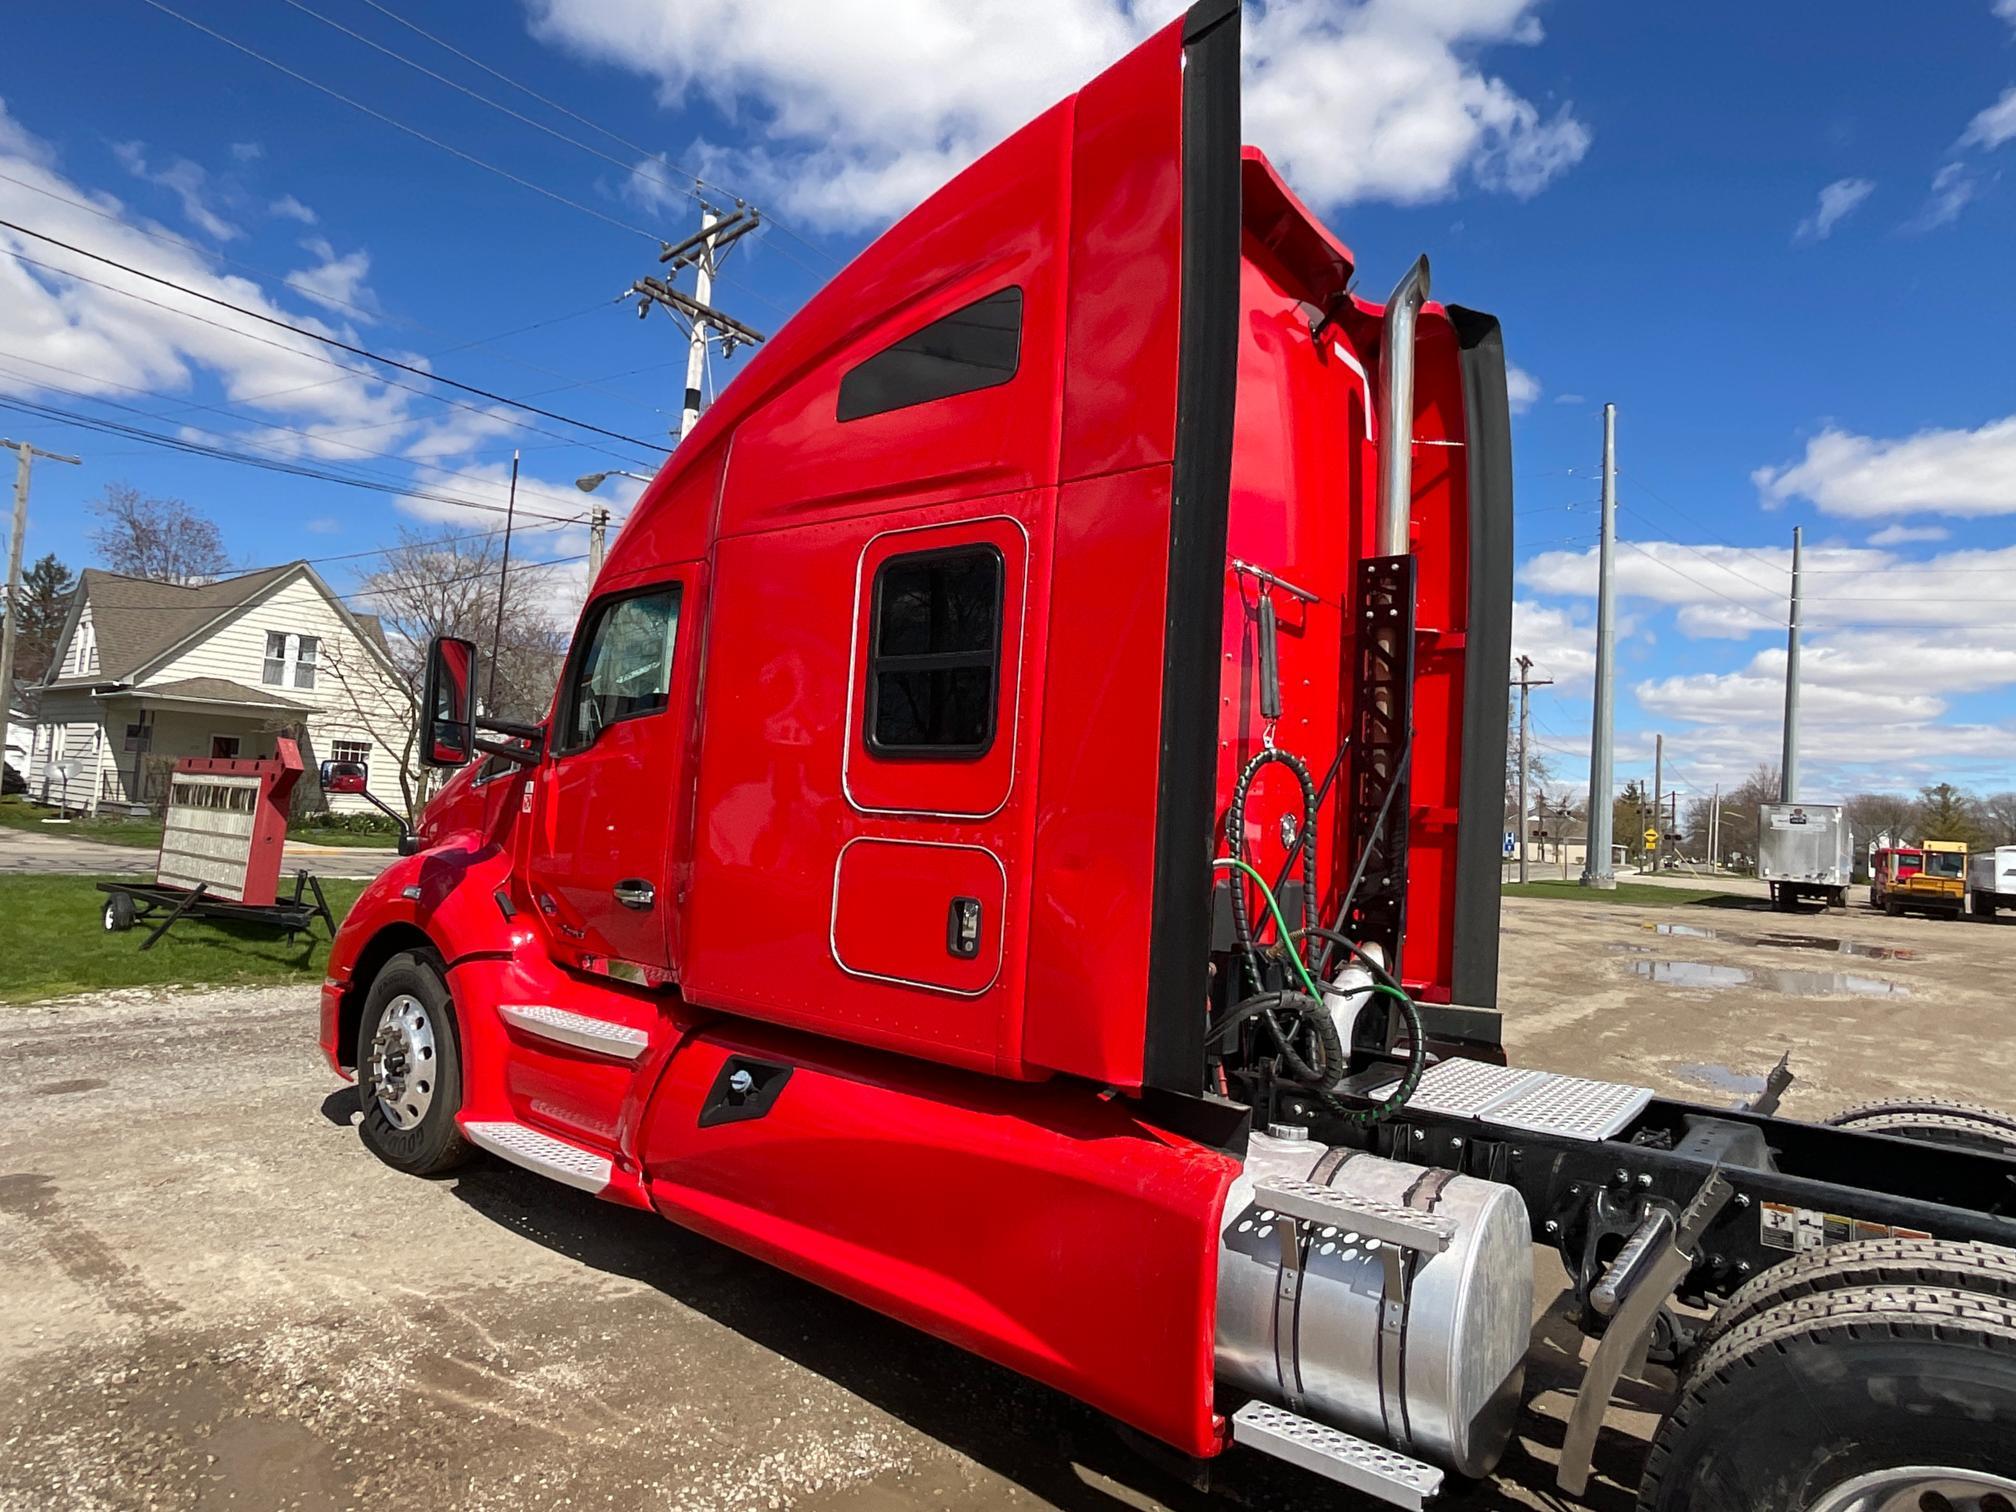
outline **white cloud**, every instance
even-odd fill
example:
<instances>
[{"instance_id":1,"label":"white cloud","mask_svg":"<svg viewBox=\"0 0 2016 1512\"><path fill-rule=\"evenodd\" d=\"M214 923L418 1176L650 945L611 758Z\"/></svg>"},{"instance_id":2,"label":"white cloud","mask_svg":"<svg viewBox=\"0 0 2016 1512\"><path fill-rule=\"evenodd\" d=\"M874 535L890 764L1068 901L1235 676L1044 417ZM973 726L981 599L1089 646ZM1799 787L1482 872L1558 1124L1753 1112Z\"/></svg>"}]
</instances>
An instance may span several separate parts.
<instances>
[{"instance_id":1,"label":"white cloud","mask_svg":"<svg viewBox=\"0 0 2016 1512\"><path fill-rule=\"evenodd\" d=\"M272 202L268 208L270 214L279 218L293 219L305 225L313 226L319 223L319 217L315 211L289 193Z\"/></svg>"},{"instance_id":2,"label":"white cloud","mask_svg":"<svg viewBox=\"0 0 2016 1512\"><path fill-rule=\"evenodd\" d=\"M365 285L370 266L369 254L361 249L339 256L326 238L312 237L302 242L302 247L318 258L317 265L291 273L287 278L291 287L317 304L352 315L376 308L376 297Z\"/></svg>"},{"instance_id":3,"label":"white cloud","mask_svg":"<svg viewBox=\"0 0 2016 1512\"><path fill-rule=\"evenodd\" d=\"M1924 512L1976 518L2016 513L2016 414L1969 430L1928 430L1900 439L1880 439L1849 433L1830 426L1810 441L1802 460L1780 468L1762 467L1751 475L1767 506L1804 497L1828 515L1870 519Z\"/></svg>"},{"instance_id":4,"label":"white cloud","mask_svg":"<svg viewBox=\"0 0 2016 1512\"><path fill-rule=\"evenodd\" d=\"M0 353L0 394L48 394L60 405L82 394L132 402L131 388L175 395L191 392L206 375L250 427L207 415L190 417L212 442L219 428L238 443L298 455L356 460L366 447L383 453L416 448L442 456L441 438L473 445L482 435L475 426L456 426L468 412L451 406L439 411L416 395L386 385L368 372L332 364L319 344L17 234L0 231ZM62 172L53 153L0 104L0 216L216 298L326 334L353 334L248 279L223 272L199 246L160 238L153 223L133 214L118 198L77 183ZM330 257L301 275L339 298L346 287L368 304L345 259Z\"/></svg>"},{"instance_id":5,"label":"white cloud","mask_svg":"<svg viewBox=\"0 0 2016 1512\"><path fill-rule=\"evenodd\" d=\"M1529 373L1515 365L1508 364L1506 375L1508 403L1511 413L1524 413L1541 397L1542 389L1540 382Z\"/></svg>"},{"instance_id":6,"label":"white cloud","mask_svg":"<svg viewBox=\"0 0 2016 1512\"><path fill-rule=\"evenodd\" d=\"M1567 610L1526 599L1514 601L1511 651L1515 659L1522 654L1532 659L1536 675L1552 678L1557 691L1589 683L1594 677L1594 622L1579 620Z\"/></svg>"},{"instance_id":7,"label":"white cloud","mask_svg":"<svg viewBox=\"0 0 2016 1512\"><path fill-rule=\"evenodd\" d=\"M230 146L230 153L236 162L245 163L256 161L265 156L264 145L257 141L234 142Z\"/></svg>"},{"instance_id":8,"label":"white cloud","mask_svg":"<svg viewBox=\"0 0 2016 1512\"><path fill-rule=\"evenodd\" d=\"M1973 119L1959 141L1960 146L1978 146L1986 150L1991 150L2016 137L2016 85L2012 85L1991 105L1980 111ZM2011 0L2007 13L2016 19L2016 0Z\"/></svg>"},{"instance_id":9,"label":"white cloud","mask_svg":"<svg viewBox=\"0 0 2016 1512\"><path fill-rule=\"evenodd\" d=\"M1873 547L1883 547L1920 542L1933 542L1945 540L1951 535L1946 527L1933 525L1917 526L1893 524L1869 535L1867 544ZM2016 0L2010 0L2011 4L2016 4Z\"/></svg>"},{"instance_id":10,"label":"white cloud","mask_svg":"<svg viewBox=\"0 0 2016 1512\"><path fill-rule=\"evenodd\" d=\"M1952 223L1974 196L1978 185L1967 166L1959 162L1950 162L1941 167L1933 177L1928 198L1921 210L1899 228L1908 233L1924 233Z\"/></svg>"},{"instance_id":11,"label":"white cloud","mask_svg":"<svg viewBox=\"0 0 2016 1512\"><path fill-rule=\"evenodd\" d=\"M680 156L704 173L710 168L813 223L846 228L883 222L913 205L984 149L1080 85L1181 8L1170 0L841 0L782 14L776 0L528 0L534 35L582 56L652 76L668 108L698 92L746 129L746 142L731 149L702 141ZM1362 0L1281 3L1247 12L1245 128L1306 196L1326 206L1373 198L1412 204L1447 197L1466 182L1519 196L1534 194L1585 155L1590 133L1565 104L1549 114L1479 66L1485 48L1538 43L1534 0ZM665 191L648 169L627 187L648 200Z\"/></svg>"},{"instance_id":12,"label":"white cloud","mask_svg":"<svg viewBox=\"0 0 2016 1512\"><path fill-rule=\"evenodd\" d=\"M168 189L177 196L185 216L191 223L215 239L222 241L233 240L244 233L214 210L207 198L208 175L201 166L185 158L175 158L166 169L150 170L143 142L112 143L112 150L123 167L135 177Z\"/></svg>"},{"instance_id":13,"label":"white cloud","mask_svg":"<svg viewBox=\"0 0 2016 1512\"><path fill-rule=\"evenodd\" d=\"M1995 0L1993 7L1994 14L2016 27L2016 0Z\"/></svg>"},{"instance_id":14,"label":"white cloud","mask_svg":"<svg viewBox=\"0 0 2016 1512\"><path fill-rule=\"evenodd\" d=\"M1585 396L1579 393L1568 392L1557 395L1554 402L1560 405L1581 405L1587 402Z\"/></svg>"},{"instance_id":15,"label":"white cloud","mask_svg":"<svg viewBox=\"0 0 2016 1512\"><path fill-rule=\"evenodd\" d=\"M1799 223L1795 231L1795 240L1824 240L1841 220L1854 211L1875 189L1874 181L1863 178L1843 178L1826 185L1820 190L1814 211Z\"/></svg>"}]
</instances>

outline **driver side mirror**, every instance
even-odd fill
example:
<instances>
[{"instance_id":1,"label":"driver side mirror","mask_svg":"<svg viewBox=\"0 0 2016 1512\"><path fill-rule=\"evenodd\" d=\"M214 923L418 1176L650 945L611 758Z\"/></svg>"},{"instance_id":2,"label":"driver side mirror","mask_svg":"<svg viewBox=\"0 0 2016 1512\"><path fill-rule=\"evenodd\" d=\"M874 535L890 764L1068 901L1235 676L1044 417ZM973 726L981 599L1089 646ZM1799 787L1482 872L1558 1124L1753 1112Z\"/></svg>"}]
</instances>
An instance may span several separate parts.
<instances>
[{"instance_id":1,"label":"driver side mirror","mask_svg":"<svg viewBox=\"0 0 2016 1512\"><path fill-rule=\"evenodd\" d=\"M475 644L465 639L437 636L429 645L420 711L421 722L419 753L422 765L435 768L460 768L472 759L475 749L475 684L477 660Z\"/></svg>"},{"instance_id":2,"label":"driver side mirror","mask_svg":"<svg viewBox=\"0 0 2016 1512\"><path fill-rule=\"evenodd\" d=\"M332 795L347 795L366 794L368 790L368 767L364 762L327 760L320 764L319 772L321 785L325 793Z\"/></svg>"}]
</instances>

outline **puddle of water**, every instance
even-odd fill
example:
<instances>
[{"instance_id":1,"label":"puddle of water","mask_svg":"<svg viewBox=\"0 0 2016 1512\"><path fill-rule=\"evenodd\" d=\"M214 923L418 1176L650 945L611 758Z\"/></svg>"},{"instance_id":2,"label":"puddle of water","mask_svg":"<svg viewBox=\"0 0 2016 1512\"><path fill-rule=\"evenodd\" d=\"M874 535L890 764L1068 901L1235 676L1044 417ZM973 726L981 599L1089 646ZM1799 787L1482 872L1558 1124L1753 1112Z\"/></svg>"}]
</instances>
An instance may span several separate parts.
<instances>
[{"instance_id":1,"label":"puddle of water","mask_svg":"<svg viewBox=\"0 0 2016 1512\"><path fill-rule=\"evenodd\" d=\"M1725 1066L1704 1063L1683 1065L1675 1067L1675 1074L1686 1080L1718 1090L1749 1097L1763 1092L1768 1084L1765 1076L1741 1073Z\"/></svg>"},{"instance_id":2,"label":"puddle of water","mask_svg":"<svg viewBox=\"0 0 2016 1512\"><path fill-rule=\"evenodd\" d=\"M1709 927L1673 922L1649 923L1645 926L1662 935L1690 938L1707 939L1720 939L1725 937L1721 932Z\"/></svg>"},{"instance_id":3,"label":"puddle of water","mask_svg":"<svg viewBox=\"0 0 2016 1512\"><path fill-rule=\"evenodd\" d=\"M1751 947L1807 949L1878 960L1909 960L1917 958L1918 952L1908 949L1868 944L1815 935L1780 933L1757 935L1739 934L1699 925L1673 922L1648 922L1641 926L1660 935L1692 939L1714 940Z\"/></svg>"},{"instance_id":4,"label":"puddle of water","mask_svg":"<svg viewBox=\"0 0 2016 1512\"><path fill-rule=\"evenodd\" d=\"M1771 934L1758 937L1753 943L1761 947L1807 949L1826 951L1867 959L1886 960L1911 960L1917 958L1918 952L1905 948L1871 945L1825 937L1787 934Z\"/></svg>"},{"instance_id":5,"label":"puddle of water","mask_svg":"<svg viewBox=\"0 0 2016 1512\"><path fill-rule=\"evenodd\" d=\"M1694 990L1716 990L1749 986L1791 995L1811 997L1839 995L1907 997L1912 995L1910 987L1880 978L1850 973L1760 967L1750 968L1713 963L1652 959L1626 962L1631 974L1665 985Z\"/></svg>"}]
</instances>

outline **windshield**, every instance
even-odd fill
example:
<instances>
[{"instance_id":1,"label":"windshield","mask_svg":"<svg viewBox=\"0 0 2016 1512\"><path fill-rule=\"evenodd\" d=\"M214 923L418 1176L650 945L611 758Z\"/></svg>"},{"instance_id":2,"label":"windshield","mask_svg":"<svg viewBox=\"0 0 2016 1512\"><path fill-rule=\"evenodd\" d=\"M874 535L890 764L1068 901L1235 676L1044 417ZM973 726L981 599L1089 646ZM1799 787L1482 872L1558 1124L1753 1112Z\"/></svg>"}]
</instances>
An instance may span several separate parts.
<instances>
[{"instance_id":1,"label":"windshield","mask_svg":"<svg viewBox=\"0 0 2016 1512\"><path fill-rule=\"evenodd\" d=\"M1927 852L1924 858L1923 869L1926 875L1945 878L1959 878L1963 875L1965 858L1962 852Z\"/></svg>"}]
</instances>

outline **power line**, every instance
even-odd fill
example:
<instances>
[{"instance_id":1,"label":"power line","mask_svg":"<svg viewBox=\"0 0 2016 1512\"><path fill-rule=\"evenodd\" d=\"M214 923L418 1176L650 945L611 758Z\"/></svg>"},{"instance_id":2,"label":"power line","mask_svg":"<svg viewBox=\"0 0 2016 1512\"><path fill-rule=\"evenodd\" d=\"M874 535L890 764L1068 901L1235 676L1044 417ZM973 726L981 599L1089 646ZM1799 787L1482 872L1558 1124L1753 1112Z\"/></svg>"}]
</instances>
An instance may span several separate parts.
<instances>
[{"instance_id":1,"label":"power line","mask_svg":"<svg viewBox=\"0 0 2016 1512\"><path fill-rule=\"evenodd\" d=\"M145 4L334 99L464 161L610 225L654 241L661 240L655 233L610 215L522 177L426 133L287 66L214 29L176 11L159 0L141 0Z\"/></svg>"},{"instance_id":2,"label":"power line","mask_svg":"<svg viewBox=\"0 0 2016 1512\"><path fill-rule=\"evenodd\" d=\"M424 486L407 486L256 455L150 431L143 428L14 397L0 397L0 407L76 428L140 441L190 455L255 467L259 469L401 497L408 497L495 513L505 513L504 507L439 493ZM576 523L585 516L562 517L536 514L531 517L566 523Z\"/></svg>"},{"instance_id":3,"label":"power line","mask_svg":"<svg viewBox=\"0 0 2016 1512\"><path fill-rule=\"evenodd\" d=\"M284 0L288 5L350 38L486 106L629 173L640 172L643 165L626 161L534 119L468 87L320 13L299 0ZM695 188L688 188L652 173L651 178L705 205ZM753 296L781 311L785 308L756 291L748 290ZM647 160L655 162L657 156L647 153ZM694 177L695 187L701 181Z\"/></svg>"},{"instance_id":4,"label":"power line","mask_svg":"<svg viewBox=\"0 0 2016 1512\"><path fill-rule=\"evenodd\" d=\"M185 249L255 275L306 296L376 322L383 313L294 281L293 277L214 251L195 241L162 228L150 228L128 222L119 214L2 172L0 181L15 185L93 215L140 236ZM569 379L572 387L592 389L661 415L664 407L644 398L601 387L599 380L586 380L505 352L491 354L498 360L551 376ZM446 349L454 352L607 309L612 304L626 302L627 296L620 295L563 315ZM437 337L450 334L406 316L397 316L393 322Z\"/></svg>"},{"instance_id":5,"label":"power line","mask_svg":"<svg viewBox=\"0 0 2016 1512\"><path fill-rule=\"evenodd\" d=\"M320 433L243 414L223 406L202 403L186 406L171 415L160 415L106 399L101 395L21 374L22 381L82 400L102 404L149 420L164 421L197 409L299 436L313 442L330 442L355 452L411 466L452 479L466 479L489 485L496 480L466 470L446 468L418 457L374 450L346 440L332 439L347 432ZM102 378L0 349L0 359L9 359L117 389L173 402L174 397L157 391ZM287 461L285 454L254 437L222 432L207 427L191 426L205 434L272 453ZM377 473L363 473L367 476L385 476ZM339 463L346 459L325 459Z\"/></svg>"},{"instance_id":6,"label":"power line","mask_svg":"<svg viewBox=\"0 0 2016 1512\"><path fill-rule=\"evenodd\" d=\"M424 586L429 588L444 587L466 582L499 578L498 567L487 566L479 570L446 578L428 579ZM586 552L562 557L519 563L510 570L525 571L562 566L586 560ZM383 587L357 589L344 593L331 593L340 601L380 599L397 590ZM186 599L156 601L151 603L124 603L122 607L135 610L159 610L184 609L189 606ZM294 561L268 567L234 571L227 581L262 571L295 565ZM301 558L295 561L313 565L318 559ZM444 545L455 538L445 538L439 541L427 543Z\"/></svg>"},{"instance_id":7,"label":"power line","mask_svg":"<svg viewBox=\"0 0 2016 1512\"><path fill-rule=\"evenodd\" d=\"M717 183L713 183L653 151L622 136L597 122L534 90L440 37L422 28L377 0L363 0L373 9L439 47L553 110L591 129L643 157L676 169L697 188L711 188L741 202L741 197ZM841 261L831 253L812 243L766 209L764 216L767 223L817 256L836 265ZM695 191L681 189L684 194L697 198ZM669 180L660 180L675 188Z\"/></svg>"},{"instance_id":8,"label":"power line","mask_svg":"<svg viewBox=\"0 0 2016 1512\"><path fill-rule=\"evenodd\" d=\"M669 448L532 405L447 377L337 338L313 331L276 316L266 314L187 286L163 276L145 272L103 254L93 252L0 218L0 228L4 228L100 263L132 276L172 289L177 292L345 352L489 401L643 448L669 453ZM62 276L71 277L128 297L141 298L130 291L85 278L78 274L13 253L18 259ZM174 310L172 306L156 305L161 309L201 320L191 312ZM312 355L278 343L268 343L305 357ZM259 340L240 330L233 333L248 339ZM401 388L408 387L389 380L379 379ZM473 406L461 405L472 410ZM420 393L424 390L408 390Z\"/></svg>"},{"instance_id":9,"label":"power line","mask_svg":"<svg viewBox=\"0 0 2016 1512\"><path fill-rule=\"evenodd\" d=\"M1774 596L1779 595L1783 590L1775 586L1759 582L1746 576L1724 562L1720 562L1695 546L1685 542L1674 540L1669 543L1687 551L1739 581ZM1650 525L1657 527L1659 522L1640 512L1634 506L1620 502L1620 506L1628 513ZM1742 548L1728 547L1742 553Z\"/></svg>"}]
</instances>

